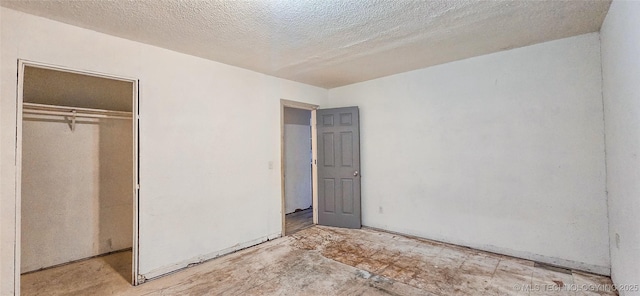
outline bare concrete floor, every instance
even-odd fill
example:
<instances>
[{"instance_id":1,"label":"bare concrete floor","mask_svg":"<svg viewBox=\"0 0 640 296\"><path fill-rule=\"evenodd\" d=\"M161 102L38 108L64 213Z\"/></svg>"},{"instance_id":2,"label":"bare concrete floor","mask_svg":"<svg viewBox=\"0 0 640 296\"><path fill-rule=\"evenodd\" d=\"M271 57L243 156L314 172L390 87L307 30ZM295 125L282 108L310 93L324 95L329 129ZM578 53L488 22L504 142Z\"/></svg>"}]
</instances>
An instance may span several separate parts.
<instances>
[{"instance_id":1,"label":"bare concrete floor","mask_svg":"<svg viewBox=\"0 0 640 296\"><path fill-rule=\"evenodd\" d=\"M29 274L22 276L22 295L616 295L616 292L588 291L611 284L610 278L577 272L567 274L535 267L533 262L425 240L410 238L369 229L353 230L314 226L300 231L293 235L265 243L134 287L130 286L127 276L130 268L130 252L118 253ZM533 291L522 291L528 287Z\"/></svg>"}]
</instances>

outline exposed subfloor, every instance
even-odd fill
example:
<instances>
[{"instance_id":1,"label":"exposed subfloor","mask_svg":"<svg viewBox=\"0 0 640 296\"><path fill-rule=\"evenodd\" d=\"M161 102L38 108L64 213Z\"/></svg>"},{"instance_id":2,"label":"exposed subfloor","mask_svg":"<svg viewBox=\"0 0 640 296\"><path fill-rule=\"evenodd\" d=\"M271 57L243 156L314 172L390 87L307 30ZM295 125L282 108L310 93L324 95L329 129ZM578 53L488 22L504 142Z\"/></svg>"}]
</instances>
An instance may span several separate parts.
<instances>
[{"instance_id":1,"label":"exposed subfloor","mask_svg":"<svg viewBox=\"0 0 640 296\"><path fill-rule=\"evenodd\" d=\"M288 235L294 234L300 230L313 226L313 213L312 208L311 208L285 215L285 234Z\"/></svg>"},{"instance_id":2,"label":"exposed subfloor","mask_svg":"<svg viewBox=\"0 0 640 296\"><path fill-rule=\"evenodd\" d=\"M431 241L406 237L369 229L353 230L314 226L300 231L293 235L261 244L134 287L129 284L131 252L123 252L75 263L22 276L22 295L284 295L617 295L613 293L587 291L612 284L609 278L578 272L568 274L535 267L534 262ZM538 291L522 291L523 287L530 287Z\"/></svg>"}]
</instances>

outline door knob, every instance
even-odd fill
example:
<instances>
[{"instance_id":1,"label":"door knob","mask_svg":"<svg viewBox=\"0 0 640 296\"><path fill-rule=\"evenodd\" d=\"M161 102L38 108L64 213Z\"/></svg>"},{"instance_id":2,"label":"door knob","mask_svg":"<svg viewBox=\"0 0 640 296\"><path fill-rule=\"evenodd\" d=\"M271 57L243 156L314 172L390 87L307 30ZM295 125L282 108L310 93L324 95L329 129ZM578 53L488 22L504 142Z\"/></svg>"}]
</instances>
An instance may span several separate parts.
<instances>
[{"instance_id":1,"label":"door knob","mask_svg":"<svg viewBox=\"0 0 640 296\"><path fill-rule=\"evenodd\" d=\"M353 176L356 177L360 174L359 173L356 169L356 171L354 171Z\"/></svg>"}]
</instances>

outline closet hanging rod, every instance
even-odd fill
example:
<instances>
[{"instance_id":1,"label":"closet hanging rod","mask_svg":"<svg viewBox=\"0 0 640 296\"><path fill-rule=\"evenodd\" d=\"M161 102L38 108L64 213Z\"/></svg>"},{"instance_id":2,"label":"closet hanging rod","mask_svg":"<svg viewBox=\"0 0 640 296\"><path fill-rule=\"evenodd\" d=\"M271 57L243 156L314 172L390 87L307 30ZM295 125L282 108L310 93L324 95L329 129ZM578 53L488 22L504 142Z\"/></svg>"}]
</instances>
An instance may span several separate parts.
<instances>
[{"instance_id":1,"label":"closet hanging rod","mask_svg":"<svg viewBox=\"0 0 640 296\"><path fill-rule=\"evenodd\" d=\"M132 112L97 109L72 107L68 106L61 106L30 103L23 103L23 113L32 114L52 115L71 116L87 118L101 118L124 119L132 119Z\"/></svg>"},{"instance_id":2,"label":"closet hanging rod","mask_svg":"<svg viewBox=\"0 0 640 296\"><path fill-rule=\"evenodd\" d=\"M132 119L132 115L126 116L122 116L102 114L75 113L69 112L52 111L40 110L30 110L24 109L22 113L29 114L49 115L70 116L68 117L74 116L80 118L93 118L116 119Z\"/></svg>"}]
</instances>

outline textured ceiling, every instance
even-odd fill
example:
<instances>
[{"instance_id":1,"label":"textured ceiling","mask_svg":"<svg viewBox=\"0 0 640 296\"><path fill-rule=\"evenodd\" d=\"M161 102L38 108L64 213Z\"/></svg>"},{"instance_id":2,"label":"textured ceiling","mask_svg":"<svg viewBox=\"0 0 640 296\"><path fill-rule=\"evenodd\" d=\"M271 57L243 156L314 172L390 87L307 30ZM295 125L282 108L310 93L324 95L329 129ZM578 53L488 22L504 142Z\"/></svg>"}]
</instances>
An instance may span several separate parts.
<instances>
[{"instance_id":1,"label":"textured ceiling","mask_svg":"<svg viewBox=\"0 0 640 296\"><path fill-rule=\"evenodd\" d=\"M425 1L391 0L320 0L260 1L116 0L112 1L32 0L0 0L3 6L101 32L292 80L328 88L335 87L461 59L599 30L610 4L608 0L539 1L482 1L454 0Z\"/></svg>"}]
</instances>

